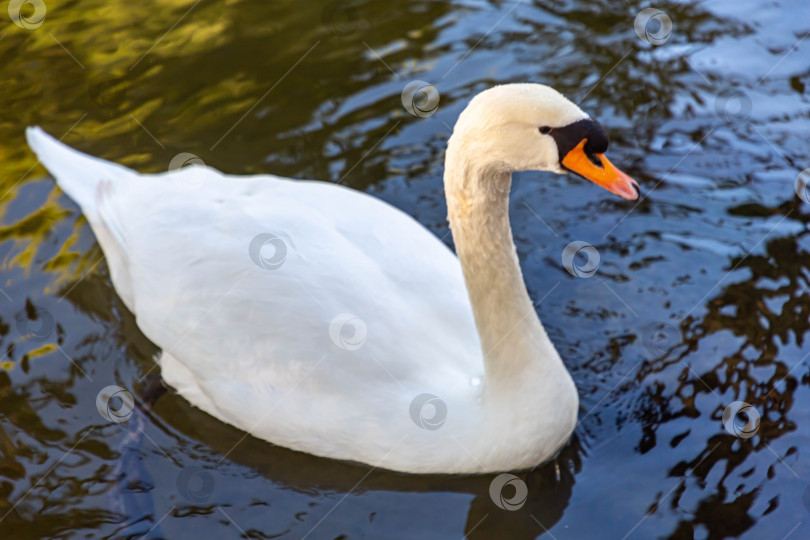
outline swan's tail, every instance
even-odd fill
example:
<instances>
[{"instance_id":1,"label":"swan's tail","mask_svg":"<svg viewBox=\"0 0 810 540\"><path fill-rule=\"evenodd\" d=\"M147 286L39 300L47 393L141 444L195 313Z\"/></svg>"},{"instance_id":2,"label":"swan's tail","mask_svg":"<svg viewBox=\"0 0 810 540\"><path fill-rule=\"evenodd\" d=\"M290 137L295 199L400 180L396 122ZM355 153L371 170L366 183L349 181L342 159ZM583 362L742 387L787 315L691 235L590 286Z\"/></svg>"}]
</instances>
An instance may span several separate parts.
<instances>
[{"instance_id":1,"label":"swan's tail","mask_svg":"<svg viewBox=\"0 0 810 540\"><path fill-rule=\"evenodd\" d=\"M87 155L73 149L58 141L38 127L27 127L26 132L27 142L42 163L54 177L61 189L67 193L82 209L88 217L97 215L98 211L97 206L98 202L97 193L99 185L102 181L120 177L125 170L124 177L134 173L130 170L120 165Z\"/></svg>"},{"instance_id":2,"label":"swan's tail","mask_svg":"<svg viewBox=\"0 0 810 540\"><path fill-rule=\"evenodd\" d=\"M116 207L114 192L126 187L127 179L139 177L137 173L123 166L84 154L65 145L53 138L38 127L29 127L26 131L28 144L37 155L40 161L51 173L61 188L79 205L87 218L107 258L115 287L128 307L132 310L133 302L125 223L121 223L121 216Z\"/></svg>"}]
</instances>

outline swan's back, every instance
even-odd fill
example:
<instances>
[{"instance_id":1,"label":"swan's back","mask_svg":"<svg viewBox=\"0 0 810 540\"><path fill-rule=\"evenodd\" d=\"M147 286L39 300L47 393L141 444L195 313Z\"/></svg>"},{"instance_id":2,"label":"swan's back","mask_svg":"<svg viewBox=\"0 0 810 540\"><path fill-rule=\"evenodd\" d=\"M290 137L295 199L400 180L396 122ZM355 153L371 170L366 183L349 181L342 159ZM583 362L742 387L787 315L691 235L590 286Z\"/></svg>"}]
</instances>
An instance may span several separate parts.
<instances>
[{"instance_id":1,"label":"swan's back","mask_svg":"<svg viewBox=\"0 0 810 540\"><path fill-rule=\"evenodd\" d=\"M403 429L403 423L411 424L409 401L424 392L450 396L470 391L469 378L483 375L481 353L459 262L448 247L406 214L368 195L329 183L287 180L271 176L233 177L199 165L155 175L141 175L129 169L72 150L35 127L27 132L29 143L63 189L82 207L107 257L116 290L136 316L139 327L174 363L163 376L191 401L216 416L273 442L313 452L311 437L340 441L347 431L369 422L371 431ZM277 407L298 407L294 421L284 423L266 412Z\"/></svg>"}]
</instances>

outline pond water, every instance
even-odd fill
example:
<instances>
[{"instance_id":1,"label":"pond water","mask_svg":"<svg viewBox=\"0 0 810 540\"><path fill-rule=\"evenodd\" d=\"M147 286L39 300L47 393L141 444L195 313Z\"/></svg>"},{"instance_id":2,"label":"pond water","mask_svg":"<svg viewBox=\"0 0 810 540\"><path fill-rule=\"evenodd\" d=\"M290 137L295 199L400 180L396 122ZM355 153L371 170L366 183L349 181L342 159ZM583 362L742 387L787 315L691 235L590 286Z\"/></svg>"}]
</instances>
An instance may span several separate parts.
<instances>
[{"instance_id":1,"label":"pond water","mask_svg":"<svg viewBox=\"0 0 810 540\"><path fill-rule=\"evenodd\" d=\"M249 0L45 0L11 1L0 26L0 253L2 257L0 308L0 538L555 538L810 538L810 300L810 207L800 172L810 166L810 13L804 0L730 0L653 4L635 1L365 1L328 3ZM75 204L59 191L24 143L24 127L37 124L74 147L146 172L164 171L183 152L230 174L268 173L341 182L392 203L450 243L441 181L444 147L459 113L474 94L497 83L526 81L553 85L598 119L611 135L610 159L642 184L642 198L631 204L572 176L519 172L512 187L511 220L528 289L580 392L581 410L575 435L555 460L534 470L514 473L529 491L519 509L502 508L489 494L494 475L464 477L412 476L317 458L255 440L204 414L170 391L147 414L137 410L126 422L109 422L97 412L96 397L110 384L140 392L158 349L144 337L114 291L98 244ZM562 251L575 240L596 248L601 264L591 278L575 278L560 264ZM401 92L413 80L433 85L440 98L437 110L415 115L402 106ZM724 425L723 413L743 410Z\"/></svg>"}]
</instances>

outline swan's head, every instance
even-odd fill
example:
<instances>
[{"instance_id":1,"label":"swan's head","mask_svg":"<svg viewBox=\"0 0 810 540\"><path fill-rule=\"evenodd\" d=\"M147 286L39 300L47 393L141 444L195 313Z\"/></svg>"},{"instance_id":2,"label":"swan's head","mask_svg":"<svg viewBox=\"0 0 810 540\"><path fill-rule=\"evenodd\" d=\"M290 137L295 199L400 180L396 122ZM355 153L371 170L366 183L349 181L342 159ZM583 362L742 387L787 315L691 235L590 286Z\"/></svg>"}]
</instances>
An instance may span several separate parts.
<instances>
[{"instance_id":1,"label":"swan's head","mask_svg":"<svg viewBox=\"0 0 810 540\"><path fill-rule=\"evenodd\" d=\"M453 137L470 159L487 161L481 165L509 171L536 170L550 171L558 173L573 172L626 199L633 200L638 198L637 183L613 165L604 155L610 141L602 126L556 90L540 84L509 84L491 88L477 95L461 114L455 128Z\"/></svg>"}]
</instances>

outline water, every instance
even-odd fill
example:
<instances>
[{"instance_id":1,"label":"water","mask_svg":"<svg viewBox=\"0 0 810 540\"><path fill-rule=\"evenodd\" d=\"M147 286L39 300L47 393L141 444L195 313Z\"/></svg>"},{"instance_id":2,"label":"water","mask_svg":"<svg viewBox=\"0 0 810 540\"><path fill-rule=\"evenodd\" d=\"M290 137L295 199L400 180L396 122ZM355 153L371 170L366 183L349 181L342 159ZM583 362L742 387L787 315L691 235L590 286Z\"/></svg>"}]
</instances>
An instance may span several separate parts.
<instances>
[{"instance_id":1,"label":"water","mask_svg":"<svg viewBox=\"0 0 810 540\"><path fill-rule=\"evenodd\" d=\"M583 0L560 2L362 2L339 4L260 0L144 2L84 0L47 3L46 16L24 5L22 28L6 19L0 27L0 183L2 191L0 334L4 351L0 381L0 529L3 538L460 538L806 538L810 532L810 373L808 369L810 208L793 190L798 173L810 166L809 13L803 1L744 0L661 4ZM610 159L641 182L643 197L638 204L623 201L577 178L534 173L516 175L510 212L527 285L540 315L578 385L582 406L576 434L553 463L517 475L529 491L518 510L501 509L489 493L494 477L414 477L316 458L247 438L168 392L147 415L138 410L124 422L105 421L96 408L96 395L111 384L138 393L156 352L115 294L95 238L74 204L55 187L23 143L23 127L37 124L79 149L149 172L164 171L181 152L230 173L269 173L342 182L393 203L449 242L441 183L443 149L455 119L473 94L495 83L532 81L554 85L601 121L611 135ZM601 261L592 278L574 278L561 265L561 252L573 240L595 247ZM400 93L414 79L433 84L441 99L435 113L415 116L403 108ZM728 427L752 427L736 437L723 427L723 412L735 401L751 405ZM663 9L673 26L658 14L635 32L636 15L649 6ZM433 113L428 94L418 103Z\"/></svg>"}]
</instances>

